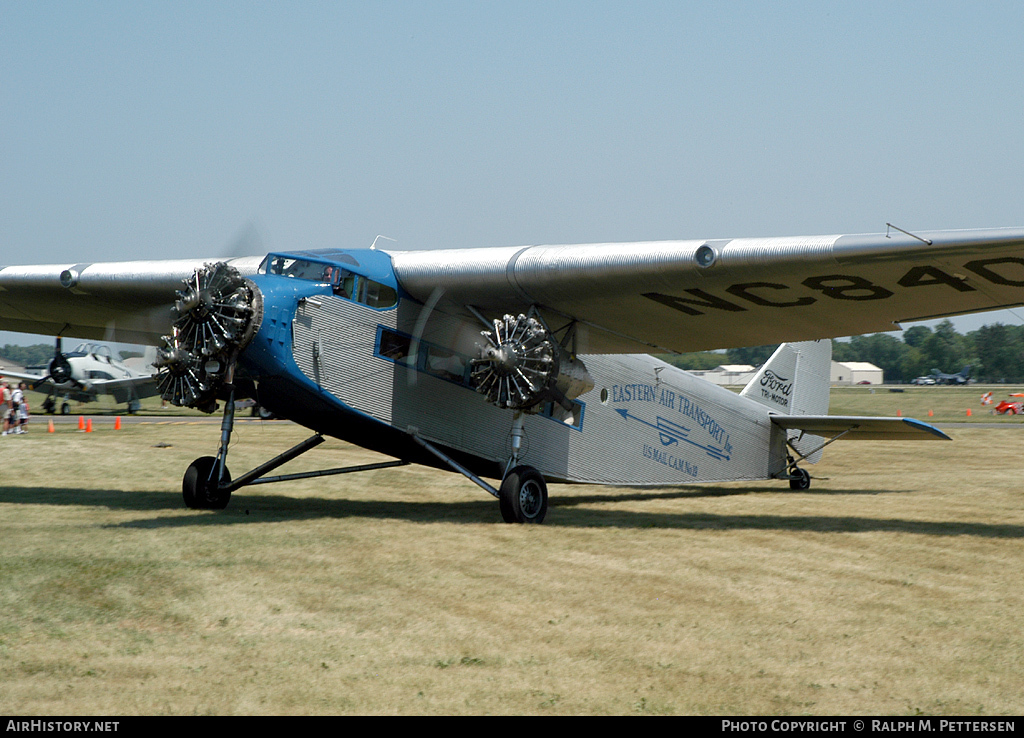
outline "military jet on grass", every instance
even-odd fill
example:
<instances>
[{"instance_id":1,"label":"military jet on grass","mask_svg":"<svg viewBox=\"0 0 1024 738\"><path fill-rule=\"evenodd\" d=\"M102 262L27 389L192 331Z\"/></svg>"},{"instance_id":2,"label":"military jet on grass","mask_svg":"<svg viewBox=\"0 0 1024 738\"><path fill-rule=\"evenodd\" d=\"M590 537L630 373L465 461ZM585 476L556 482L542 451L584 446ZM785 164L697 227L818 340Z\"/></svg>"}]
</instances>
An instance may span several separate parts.
<instances>
[{"instance_id":1,"label":"military jet on grass","mask_svg":"<svg viewBox=\"0 0 1024 738\"><path fill-rule=\"evenodd\" d=\"M70 402L94 402L103 394L112 396L117 403L126 403L128 412L133 413L139 409L141 399L159 394L154 372L132 368L113 356L108 346L94 343L82 343L69 353L62 352L62 338L57 336L54 357L43 367L26 367L27 372L12 372L0 368L0 376L27 382L31 389L50 393L41 405L44 411L51 414L59 410L62 415L70 413Z\"/></svg>"},{"instance_id":2,"label":"military jet on grass","mask_svg":"<svg viewBox=\"0 0 1024 738\"><path fill-rule=\"evenodd\" d=\"M430 464L462 474L498 499L501 517L508 522L540 523L547 512L547 481L624 485L673 485L773 478L805 490L812 480L801 464L816 462L827 444L837 439L944 439L944 433L915 419L828 416L830 343L827 338L891 330L900 323L1024 304L1024 229L804 237L723 239L413 251L334 248L281 252L223 261L204 259L7 267L0 269L0 316L6 329L160 344L158 386L167 401L212 412L223 402L221 442L216 455L197 458L184 473L183 498L189 508L224 508L232 492L246 485L412 463ZM235 479L226 466L236 399L247 398L312 430L311 438ZM688 352L786 341L739 395L652 358L649 353ZM394 457L394 462L269 477L270 471L321 443L328 434Z\"/></svg>"}]
</instances>

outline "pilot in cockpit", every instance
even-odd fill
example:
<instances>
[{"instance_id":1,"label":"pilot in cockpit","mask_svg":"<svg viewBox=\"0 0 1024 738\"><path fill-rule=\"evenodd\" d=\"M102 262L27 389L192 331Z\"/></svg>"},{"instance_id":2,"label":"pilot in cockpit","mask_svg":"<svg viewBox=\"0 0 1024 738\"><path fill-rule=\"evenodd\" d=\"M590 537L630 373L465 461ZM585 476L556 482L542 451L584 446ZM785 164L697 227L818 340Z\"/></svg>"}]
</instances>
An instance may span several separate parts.
<instances>
[{"instance_id":1,"label":"pilot in cockpit","mask_svg":"<svg viewBox=\"0 0 1024 738\"><path fill-rule=\"evenodd\" d=\"M329 265L324 267L322 277L322 281L331 285L335 294L341 297L350 298L349 290L346 283L351 280L345 280L346 272L340 268Z\"/></svg>"}]
</instances>

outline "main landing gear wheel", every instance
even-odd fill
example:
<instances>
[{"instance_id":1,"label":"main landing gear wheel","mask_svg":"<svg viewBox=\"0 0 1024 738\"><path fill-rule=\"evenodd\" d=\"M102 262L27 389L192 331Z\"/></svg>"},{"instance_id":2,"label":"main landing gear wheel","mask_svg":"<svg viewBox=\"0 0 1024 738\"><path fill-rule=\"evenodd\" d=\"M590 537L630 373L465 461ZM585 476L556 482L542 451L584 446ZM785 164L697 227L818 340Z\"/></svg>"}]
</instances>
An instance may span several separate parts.
<instances>
[{"instance_id":1,"label":"main landing gear wheel","mask_svg":"<svg viewBox=\"0 0 1024 738\"><path fill-rule=\"evenodd\" d=\"M186 506L191 509L223 510L230 500L231 491L218 489L218 482L214 479L216 472L217 458L209 456L197 458L187 469L183 479L182 490ZM225 467L223 480L225 484L231 481L230 473Z\"/></svg>"},{"instance_id":2,"label":"main landing gear wheel","mask_svg":"<svg viewBox=\"0 0 1024 738\"><path fill-rule=\"evenodd\" d=\"M793 478L789 480L791 490L801 491L809 489L811 485L811 478L809 473L805 469L797 468L792 469Z\"/></svg>"},{"instance_id":3,"label":"main landing gear wheel","mask_svg":"<svg viewBox=\"0 0 1024 738\"><path fill-rule=\"evenodd\" d=\"M546 484L541 474L534 468L527 466L517 466L510 471L502 483L500 490L499 504L503 520L508 523L542 524L547 511L548 497Z\"/></svg>"}]
</instances>

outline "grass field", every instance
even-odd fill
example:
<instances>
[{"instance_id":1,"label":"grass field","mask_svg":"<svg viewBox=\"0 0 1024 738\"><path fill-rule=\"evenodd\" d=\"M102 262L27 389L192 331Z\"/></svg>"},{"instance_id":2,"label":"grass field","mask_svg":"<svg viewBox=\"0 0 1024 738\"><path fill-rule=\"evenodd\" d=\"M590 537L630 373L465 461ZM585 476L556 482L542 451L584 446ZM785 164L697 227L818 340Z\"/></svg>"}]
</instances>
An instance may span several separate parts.
<instances>
[{"instance_id":1,"label":"grass field","mask_svg":"<svg viewBox=\"0 0 1024 738\"><path fill-rule=\"evenodd\" d=\"M495 501L459 476L419 467L247 488L222 513L190 511L181 505L180 478L190 460L215 451L218 425L103 425L88 435L66 426L49 435L39 417L30 435L0 439L8 464L0 499L0 701L7 714L1021 714L1024 665L1024 506L1019 461L1024 436L1018 428L950 427L954 441L896 444L839 442L827 449L810 492L794 493L781 483L733 484L645 490L554 485L548 520L540 527L502 525ZM836 390L832 413L933 415L931 421L991 419L977 401L983 389L926 388L900 393ZM308 434L287 422L241 424L229 457L236 475ZM367 462L381 457L331 440L283 471Z\"/></svg>"}]
</instances>

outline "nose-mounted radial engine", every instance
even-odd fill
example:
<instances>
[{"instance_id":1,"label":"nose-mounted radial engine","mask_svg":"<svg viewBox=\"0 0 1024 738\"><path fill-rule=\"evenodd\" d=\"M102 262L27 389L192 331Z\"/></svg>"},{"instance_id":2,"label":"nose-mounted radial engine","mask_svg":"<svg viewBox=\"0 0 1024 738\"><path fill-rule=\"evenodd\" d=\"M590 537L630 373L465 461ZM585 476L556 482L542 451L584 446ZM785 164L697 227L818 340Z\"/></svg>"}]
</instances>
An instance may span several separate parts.
<instances>
[{"instance_id":1,"label":"nose-mounted radial engine","mask_svg":"<svg viewBox=\"0 0 1024 738\"><path fill-rule=\"evenodd\" d=\"M594 384L583 363L563 348L539 316L521 314L517 316L508 315L493 321L493 329L480 332L488 343L479 345L480 357L472 361L472 381L477 390L497 407L514 411L512 433L512 453L502 483L499 495L501 513L506 522L541 523L547 510L547 490L545 481L537 469L518 464L523 433L523 413L538 413L548 401L554 401L570 413L573 409L572 400L593 388Z\"/></svg>"},{"instance_id":2,"label":"nose-mounted radial engine","mask_svg":"<svg viewBox=\"0 0 1024 738\"><path fill-rule=\"evenodd\" d=\"M185 289L178 291L174 311L173 335L164 337L166 346L157 353L158 385L163 398L175 405L193 407L208 412L214 412L219 392L224 385L232 383L235 360L258 330L262 319L262 293L251 281L241 276L237 270L223 262L205 265L184 282Z\"/></svg>"}]
</instances>

